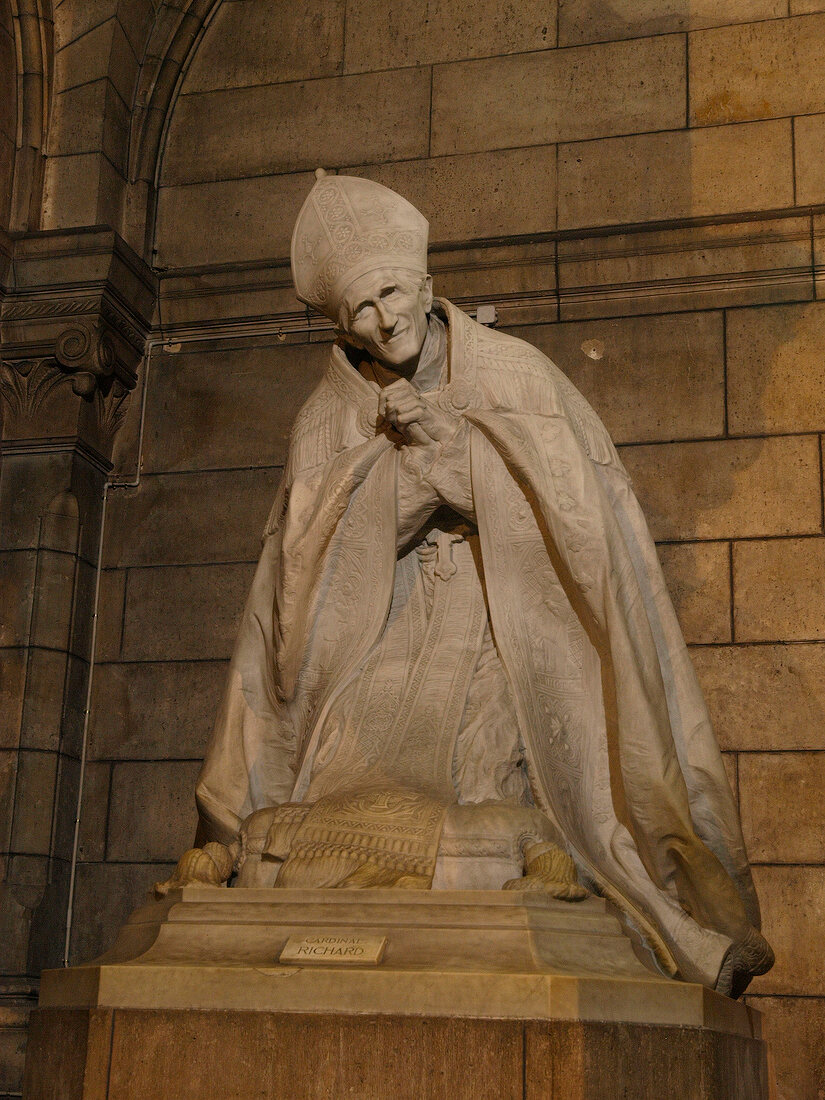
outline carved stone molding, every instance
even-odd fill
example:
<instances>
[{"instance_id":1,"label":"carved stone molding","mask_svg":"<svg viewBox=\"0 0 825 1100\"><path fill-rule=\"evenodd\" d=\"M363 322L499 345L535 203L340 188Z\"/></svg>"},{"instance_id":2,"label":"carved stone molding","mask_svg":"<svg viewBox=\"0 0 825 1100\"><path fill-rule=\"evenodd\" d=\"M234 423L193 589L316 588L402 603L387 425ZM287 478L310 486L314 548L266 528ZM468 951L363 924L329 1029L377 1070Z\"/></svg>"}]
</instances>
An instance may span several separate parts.
<instances>
[{"instance_id":1,"label":"carved stone molding","mask_svg":"<svg viewBox=\"0 0 825 1100\"><path fill-rule=\"evenodd\" d=\"M124 308L110 301L105 292L73 297L37 297L37 291L9 295L0 311L0 332L4 354L16 357L52 354L67 372L75 376L72 389L78 396L90 396L98 379L117 375L126 386L133 387L148 331L148 325L142 325L139 319L130 318Z\"/></svg>"},{"instance_id":2,"label":"carved stone molding","mask_svg":"<svg viewBox=\"0 0 825 1100\"><path fill-rule=\"evenodd\" d=\"M0 288L0 403L3 407L2 444L5 451L25 449L30 453L70 447L87 456L93 452L108 467L114 439L128 406L128 395L135 387L155 307L157 283L152 272L113 231L92 229L17 237L13 242L12 284Z\"/></svg>"},{"instance_id":3,"label":"carved stone molding","mask_svg":"<svg viewBox=\"0 0 825 1100\"><path fill-rule=\"evenodd\" d=\"M430 246L429 261L436 292L472 313L481 304L495 305L501 327L564 321L812 300L816 277L820 298L825 294L825 215L802 212L747 218L718 218L689 223L658 224L627 229L550 233L536 237ZM333 339L333 324L319 315L309 315L294 296L287 258L168 271L162 275L160 293L165 336L170 340L275 337L292 341Z\"/></svg>"},{"instance_id":4,"label":"carved stone molding","mask_svg":"<svg viewBox=\"0 0 825 1100\"><path fill-rule=\"evenodd\" d=\"M7 304L3 306L2 315L3 321L7 324L12 321L23 321L45 317L49 318L93 312L95 302L87 297L73 297L75 298L38 300L10 298Z\"/></svg>"}]
</instances>

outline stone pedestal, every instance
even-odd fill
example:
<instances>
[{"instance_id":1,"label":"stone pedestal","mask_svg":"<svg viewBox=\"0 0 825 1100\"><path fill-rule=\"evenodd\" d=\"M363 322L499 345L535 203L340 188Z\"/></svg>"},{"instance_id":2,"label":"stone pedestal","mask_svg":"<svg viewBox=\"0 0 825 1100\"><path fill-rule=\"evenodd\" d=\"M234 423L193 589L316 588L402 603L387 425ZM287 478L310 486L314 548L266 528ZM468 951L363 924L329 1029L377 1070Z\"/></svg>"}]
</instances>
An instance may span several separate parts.
<instances>
[{"instance_id":1,"label":"stone pedestal","mask_svg":"<svg viewBox=\"0 0 825 1100\"><path fill-rule=\"evenodd\" d=\"M33 1017L26 1071L26 1100L100 1100L302 1098L545 1098L677 1097L758 1100L767 1097L766 1053L757 1012L701 987L659 978L644 967L600 898L572 905L536 894L490 891L408 891L235 890L186 887L135 912L109 953L91 964L43 974L39 1008ZM316 955L300 947L320 942L345 945ZM309 959L308 963L281 962L282 953ZM358 944L378 963L358 961ZM371 949L384 940L383 955Z\"/></svg>"}]
</instances>

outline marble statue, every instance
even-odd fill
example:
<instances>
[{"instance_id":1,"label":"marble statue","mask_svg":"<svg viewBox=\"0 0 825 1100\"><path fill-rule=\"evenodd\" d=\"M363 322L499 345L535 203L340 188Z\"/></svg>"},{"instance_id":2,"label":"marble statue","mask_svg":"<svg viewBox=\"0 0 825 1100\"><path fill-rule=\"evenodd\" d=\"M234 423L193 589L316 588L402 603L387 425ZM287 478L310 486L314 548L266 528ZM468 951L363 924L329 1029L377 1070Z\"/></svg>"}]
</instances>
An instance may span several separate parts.
<instances>
[{"instance_id":1,"label":"marble statue","mask_svg":"<svg viewBox=\"0 0 825 1100\"><path fill-rule=\"evenodd\" d=\"M572 902L592 892L607 899L653 970L735 995L771 964L732 793L647 527L618 454L599 418L562 372L536 348L478 323L446 300L434 298L427 263L428 222L409 202L374 181L320 173L295 223L291 267L298 297L333 320L338 330L326 374L298 415L280 488L264 532L262 556L245 609L220 713L198 783L199 843L159 892L192 881L275 887L540 890Z\"/></svg>"}]
</instances>

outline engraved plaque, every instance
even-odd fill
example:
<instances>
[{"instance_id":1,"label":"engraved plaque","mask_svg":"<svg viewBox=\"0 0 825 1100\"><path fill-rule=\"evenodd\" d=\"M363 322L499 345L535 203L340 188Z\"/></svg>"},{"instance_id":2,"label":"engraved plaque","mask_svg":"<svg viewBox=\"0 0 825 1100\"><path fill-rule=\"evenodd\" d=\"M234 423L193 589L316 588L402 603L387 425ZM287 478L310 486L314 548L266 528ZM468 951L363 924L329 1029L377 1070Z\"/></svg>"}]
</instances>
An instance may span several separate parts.
<instances>
[{"instance_id":1,"label":"engraved plaque","mask_svg":"<svg viewBox=\"0 0 825 1100\"><path fill-rule=\"evenodd\" d=\"M318 934L309 936L293 936L289 938L279 957L279 962L305 965L376 965L381 962L386 944L386 937L375 935Z\"/></svg>"}]
</instances>

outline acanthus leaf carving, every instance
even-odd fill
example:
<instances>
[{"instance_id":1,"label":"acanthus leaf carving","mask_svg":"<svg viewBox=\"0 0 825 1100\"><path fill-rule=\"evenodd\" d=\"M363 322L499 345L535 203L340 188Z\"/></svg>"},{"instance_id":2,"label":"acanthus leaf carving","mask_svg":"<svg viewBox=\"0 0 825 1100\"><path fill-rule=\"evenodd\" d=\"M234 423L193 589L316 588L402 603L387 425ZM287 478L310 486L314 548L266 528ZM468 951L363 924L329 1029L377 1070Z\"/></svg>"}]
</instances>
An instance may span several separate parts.
<instances>
[{"instance_id":1,"label":"acanthus leaf carving","mask_svg":"<svg viewBox=\"0 0 825 1100\"><path fill-rule=\"evenodd\" d=\"M101 438L106 444L111 445L126 416L128 408L131 391L116 378L105 393L104 388L96 387L94 395L97 417Z\"/></svg>"},{"instance_id":2,"label":"acanthus leaf carving","mask_svg":"<svg viewBox=\"0 0 825 1100\"><path fill-rule=\"evenodd\" d=\"M7 405L11 414L22 420L28 420L35 417L48 395L58 386L70 380L69 376L60 368L52 357L38 359L0 362L0 395Z\"/></svg>"}]
</instances>

